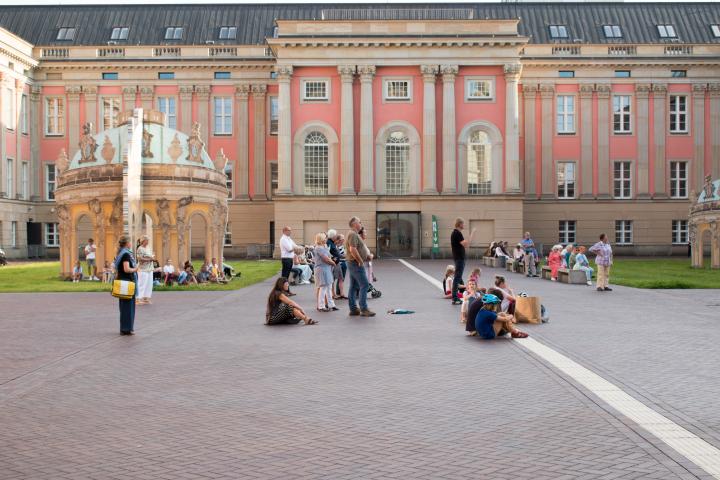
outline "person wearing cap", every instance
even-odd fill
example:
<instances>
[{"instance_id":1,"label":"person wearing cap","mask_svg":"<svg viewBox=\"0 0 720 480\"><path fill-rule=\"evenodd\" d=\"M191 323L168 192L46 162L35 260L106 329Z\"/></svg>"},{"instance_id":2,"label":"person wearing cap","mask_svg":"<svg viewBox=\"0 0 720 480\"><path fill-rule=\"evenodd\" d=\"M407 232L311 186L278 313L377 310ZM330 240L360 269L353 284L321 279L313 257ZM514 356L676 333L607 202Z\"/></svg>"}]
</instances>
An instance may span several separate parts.
<instances>
[{"instance_id":1,"label":"person wearing cap","mask_svg":"<svg viewBox=\"0 0 720 480\"><path fill-rule=\"evenodd\" d=\"M491 294L484 294L481 299L483 305L475 317L475 327L477 334L480 338L490 340L510 333L512 338L527 338L528 334L517 329L513 325L515 321L514 316L500 311L501 300L498 296Z\"/></svg>"}]
</instances>

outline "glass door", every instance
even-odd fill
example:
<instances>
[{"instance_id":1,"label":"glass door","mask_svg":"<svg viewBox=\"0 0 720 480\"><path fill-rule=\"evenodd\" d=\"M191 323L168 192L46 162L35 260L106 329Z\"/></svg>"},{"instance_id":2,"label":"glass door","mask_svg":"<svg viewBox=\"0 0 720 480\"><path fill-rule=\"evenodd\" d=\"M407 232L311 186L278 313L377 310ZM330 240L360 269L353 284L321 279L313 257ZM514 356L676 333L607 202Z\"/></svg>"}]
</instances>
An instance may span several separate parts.
<instances>
[{"instance_id":1,"label":"glass door","mask_svg":"<svg viewBox=\"0 0 720 480\"><path fill-rule=\"evenodd\" d=\"M419 234L420 224L420 214L415 212L377 212L377 252L379 258L419 258L420 254Z\"/></svg>"}]
</instances>

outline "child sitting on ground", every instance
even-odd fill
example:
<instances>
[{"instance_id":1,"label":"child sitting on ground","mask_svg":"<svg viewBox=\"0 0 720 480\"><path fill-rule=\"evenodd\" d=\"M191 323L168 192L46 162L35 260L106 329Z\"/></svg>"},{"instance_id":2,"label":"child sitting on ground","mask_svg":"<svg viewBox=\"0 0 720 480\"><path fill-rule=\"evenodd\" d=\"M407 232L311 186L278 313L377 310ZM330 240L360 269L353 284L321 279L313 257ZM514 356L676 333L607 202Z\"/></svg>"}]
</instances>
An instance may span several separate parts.
<instances>
[{"instance_id":1,"label":"child sitting on ground","mask_svg":"<svg viewBox=\"0 0 720 480\"><path fill-rule=\"evenodd\" d=\"M82 266L80 261L77 261L73 269L72 274L72 279L73 283L76 283L83 279L83 273Z\"/></svg>"},{"instance_id":2,"label":"child sitting on ground","mask_svg":"<svg viewBox=\"0 0 720 480\"><path fill-rule=\"evenodd\" d=\"M527 338L528 334L517 329L512 325L516 322L514 316L500 311L500 307L501 299L494 295L490 294L485 294L482 298L483 306L478 313L475 319L476 332L480 338L490 340L510 333L513 338Z\"/></svg>"},{"instance_id":3,"label":"child sitting on ground","mask_svg":"<svg viewBox=\"0 0 720 480\"><path fill-rule=\"evenodd\" d=\"M454 265L447 265L445 275L443 281L443 286L445 294L444 298L448 299L452 298L452 290L453 282L455 271Z\"/></svg>"},{"instance_id":4,"label":"child sitting on ground","mask_svg":"<svg viewBox=\"0 0 720 480\"><path fill-rule=\"evenodd\" d=\"M102 275L102 282L105 283L112 283L112 281L114 274L113 269L111 266L109 261L105 261L104 264Z\"/></svg>"},{"instance_id":5,"label":"child sitting on ground","mask_svg":"<svg viewBox=\"0 0 720 480\"><path fill-rule=\"evenodd\" d=\"M463 295L463 302L461 308L461 323L465 324L467 320L467 315L469 308L469 304L481 297L482 295L478 290L476 282L472 278L468 280L466 289Z\"/></svg>"},{"instance_id":6,"label":"child sitting on ground","mask_svg":"<svg viewBox=\"0 0 720 480\"><path fill-rule=\"evenodd\" d=\"M468 280L468 284L470 282L475 282L477 288L478 285L479 287L479 283L481 275L481 270L478 266L472 270Z\"/></svg>"},{"instance_id":7,"label":"child sitting on ground","mask_svg":"<svg viewBox=\"0 0 720 480\"><path fill-rule=\"evenodd\" d=\"M562 257L560 253L562 247L559 245L555 245L552 249L548 257L548 265L551 269L551 281L557 281L558 271L561 267L562 263Z\"/></svg>"}]
</instances>

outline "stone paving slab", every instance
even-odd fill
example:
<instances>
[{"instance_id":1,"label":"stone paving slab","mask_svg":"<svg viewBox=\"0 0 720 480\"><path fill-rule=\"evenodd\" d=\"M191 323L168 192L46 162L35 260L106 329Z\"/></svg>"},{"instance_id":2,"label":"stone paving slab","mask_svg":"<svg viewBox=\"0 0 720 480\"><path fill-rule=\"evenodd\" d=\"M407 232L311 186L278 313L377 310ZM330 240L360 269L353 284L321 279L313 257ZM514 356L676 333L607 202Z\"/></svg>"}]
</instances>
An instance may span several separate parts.
<instances>
[{"instance_id":1,"label":"stone paving slab","mask_svg":"<svg viewBox=\"0 0 720 480\"><path fill-rule=\"evenodd\" d=\"M9 294L0 299L13 313L0 319L0 426L0 479L44 479L325 478L329 479L374 478L433 479L698 478L692 471L599 406L578 389L509 340L486 342L464 337L451 306L439 299L437 289L396 262L379 262L376 268L383 297L370 303L379 313L391 307L413 307L417 315L348 318L345 311L313 315L321 321L319 326L267 327L262 324L268 282L235 292L159 293L153 306L139 309L136 337L117 337L116 304L106 295L32 295L33 302L54 306L40 308ZM554 312L552 324L532 329L533 335L551 336L564 322ZM298 300L310 308L312 288L297 286ZM422 268L441 268L442 264L423 263Z\"/></svg>"}]
</instances>

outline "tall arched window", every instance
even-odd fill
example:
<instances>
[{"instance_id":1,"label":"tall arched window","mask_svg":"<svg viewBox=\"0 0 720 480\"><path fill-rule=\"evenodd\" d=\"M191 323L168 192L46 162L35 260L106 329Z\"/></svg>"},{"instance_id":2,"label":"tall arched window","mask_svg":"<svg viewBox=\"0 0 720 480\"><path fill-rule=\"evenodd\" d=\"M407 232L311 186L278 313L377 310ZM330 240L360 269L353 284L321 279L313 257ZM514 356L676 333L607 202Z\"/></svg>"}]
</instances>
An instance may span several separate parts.
<instances>
[{"instance_id":1,"label":"tall arched window","mask_svg":"<svg viewBox=\"0 0 720 480\"><path fill-rule=\"evenodd\" d=\"M471 134L468 144L467 155L467 170L468 194L482 195L491 193L492 181L492 170L491 151L492 147L487 133L477 130Z\"/></svg>"},{"instance_id":2,"label":"tall arched window","mask_svg":"<svg viewBox=\"0 0 720 480\"><path fill-rule=\"evenodd\" d=\"M307 195L328 195L328 140L324 135L318 132L312 132L307 135L304 144L304 193Z\"/></svg>"},{"instance_id":3,"label":"tall arched window","mask_svg":"<svg viewBox=\"0 0 720 480\"><path fill-rule=\"evenodd\" d=\"M385 152L386 172L385 176L386 182L386 194L391 195L403 195L408 193L410 185L409 166L410 143L408 138L402 131L394 131L388 137L385 146Z\"/></svg>"}]
</instances>

